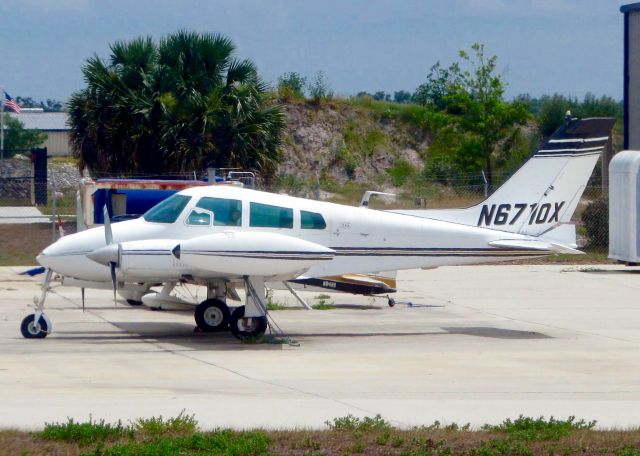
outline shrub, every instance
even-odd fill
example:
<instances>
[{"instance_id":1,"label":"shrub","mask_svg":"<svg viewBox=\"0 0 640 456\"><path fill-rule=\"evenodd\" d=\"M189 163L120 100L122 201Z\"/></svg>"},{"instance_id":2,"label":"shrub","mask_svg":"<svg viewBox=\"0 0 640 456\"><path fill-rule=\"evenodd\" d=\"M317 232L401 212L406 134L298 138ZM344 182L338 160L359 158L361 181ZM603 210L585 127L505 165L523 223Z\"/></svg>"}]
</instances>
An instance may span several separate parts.
<instances>
[{"instance_id":1,"label":"shrub","mask_svg":"<svg viewBox=\"0 0 640 456\"><path fill-rule=\"evenodd\" d=\"M42 439L57 441L75 442L81 445L86 445L97 442L102 442L106 440L117 440L127 436L131 437L133 434L131 427L124 425L119 420L116 424L107 423L103 420L97 421L93 421L91 417L88 422L77 422L72 418L68 418L67 423L46 423L43 431L39 435Z\"/></svg>"},{"instance_id":2,"label":"shrub","mask_svg":"<svg viewBox=\"0 0 640 456\"><path fill-rule=\"evenodd\" d=\"M295 100L303 99L304 97L305 86L307 85L307 79L296 72L292 72L288 73L285 73L278 78L277 87L278 96L283 102L288 102Z\"/></svg>"},{"instance_id":3,"label":"shrub","mask_svg":"<svg viewBox=\"0 0 640 456\"><path fill-rule=\"evenodd\" d=\"M308 91L311 98L314 104L319 105L325 100L333 98L333 93L330 88L328 81L323 71L318 71L315 76L313 82L308 85Z\"/></svg>"},{"instance_id":4,"label":"shrub","mask_svg":"<svg viewBox=\"0 0 640 456\"><path fill-rule=\"evenodd\" d=\"M338 431L359 431L364 432L376 430L390 430L392 427L390 423L382 418L379 414L374 417L368 417L360 418L350 414L343 417L335 418L331 421L326 421L325 423L331 430Z\"/></svg>"},{"instance_id":5,"label":"shrub","mask_svg":"<svg viewBox=\"0 0 640 456\"><path fill-rule=\"evenodd\" d=\"M608 206L608 201L606 196L592 201L588 205L582 214L581 219L584 225L589 241L589 246L600 246L598 247L608 246L609 236L608 217L609 213Z\"/></svg>"},{"instance_id":6,"label":"shrub","mask_svg":"<svg viewBox=\"0 0 640 456\"><path fill-rule=\"evenodd\" d=\"M513 437L524 440L558 440L569 435L572 431L579 430L592 429L596 423L595 421L576 420L573 415L564 420L555 419L552 415L548 420L542 417L536 419L520 415L516 420L506 419L502 424L495 426L485 426L483 429L506 433Z\"/></svg>"},{"instance_id":7,"label":"shrub","mask_svg":"<svg viewBox=\"0 0 640 456\"><path fill-rule=\"evenodd\" d=\"M402 159L397 159L392 168L388 169L387 172L390 176L392 182L394 186L399 187L405 184L407 180L416 174L416 170L414 166L406 160Z\"/></svg>"},{"instance_id":8,"label":"shrub","mask_svg":"<svg viewBox=\"0 0 640 456\"><path fill-rule=\"evenodd\" d=\"M197 422L195 419L194 415L187 415L183 409L178 416L165 419L161 416L148 418L140 418L135 423L136 430L151 436L157 436L169 434L174 435L190 435L197 431Z\"/></svg>"}]
</instances>

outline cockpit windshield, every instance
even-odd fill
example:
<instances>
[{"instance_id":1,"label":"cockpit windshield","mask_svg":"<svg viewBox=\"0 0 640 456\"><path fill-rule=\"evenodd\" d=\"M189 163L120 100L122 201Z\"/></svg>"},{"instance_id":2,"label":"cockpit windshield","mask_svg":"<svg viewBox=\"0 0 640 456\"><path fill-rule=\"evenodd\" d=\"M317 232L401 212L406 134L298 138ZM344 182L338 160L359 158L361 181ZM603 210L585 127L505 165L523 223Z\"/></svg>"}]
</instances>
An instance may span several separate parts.
<instances>
[{"instance_id":1,"label":"cockpit windshield","mask_svg":"<svg viewBox=\"0 0 640 456\"><path fill-rule=\"evenodd\" d=\"M143 217L146 221L158 223L174 223L190 200L190 196L175 194L159 203L144 214Z\"/></svg>"}]
</instances>

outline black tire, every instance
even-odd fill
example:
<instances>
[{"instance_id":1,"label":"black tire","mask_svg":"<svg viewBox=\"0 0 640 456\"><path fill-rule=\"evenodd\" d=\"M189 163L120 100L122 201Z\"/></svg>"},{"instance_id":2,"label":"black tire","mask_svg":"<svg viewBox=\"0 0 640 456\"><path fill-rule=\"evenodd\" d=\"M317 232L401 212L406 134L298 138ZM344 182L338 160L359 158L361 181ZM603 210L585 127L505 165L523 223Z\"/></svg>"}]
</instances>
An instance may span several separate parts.
<instances>
[{"instance_id":1,"label":"black tire","mask_svg":"<svg viewBox=\"0 0 640 456\"><path fill-rule=\"evenodd\" d=\"M396 303L395 299L393 298L388 298L388 303L389 307L394 307Z\"/></svg>"},{"instance_id":2,"label":"black tire","mask_svg":"<svg viewBox=\"0 0 640 456\"><path fill-rule=\"evenodd\" d=\"M194 316L198 328L205 332L219 332L227 330L229 325L230 317L229 309L225 303L218 299L208 299L199 304L196 308Z\"/></svg>"},{"instance_id":3,"label":"black tire","mask_svg":"<svg viewBox=\"0 0 640 456\"><path fill-rule=\"evenodd\" d=\"M45 338L48 333L48 325L44 317L40 316L38 324L34 324L35 314L30 314L23 319L21 325L20 329L23 337L31 339L38 339Z\"/></svg>"},{"instance_id":4,"label":"black tire","mask_svg":"<svg viewBox=\"0 0 640 456\"><path fill-rule=\"evenodd\" d=\"M143 304L142 301L140 301L132 299L127 299L126 301L129 305L134 306L139 306Z\"/></svg>"},{"instance_id":5,"label":"black tire","mask_svg":"<svg viewBox=\"0 0 640 456\"><path fill-rule=\"evenodd\" d=\"M247 341L261 338L264 334L267 328L267 320L266 316L260 317L244 318L245 310L245 305L237 308L232 312L230 320L230 327L233 335L240 340Z\"/></svg>"}]
</instances>

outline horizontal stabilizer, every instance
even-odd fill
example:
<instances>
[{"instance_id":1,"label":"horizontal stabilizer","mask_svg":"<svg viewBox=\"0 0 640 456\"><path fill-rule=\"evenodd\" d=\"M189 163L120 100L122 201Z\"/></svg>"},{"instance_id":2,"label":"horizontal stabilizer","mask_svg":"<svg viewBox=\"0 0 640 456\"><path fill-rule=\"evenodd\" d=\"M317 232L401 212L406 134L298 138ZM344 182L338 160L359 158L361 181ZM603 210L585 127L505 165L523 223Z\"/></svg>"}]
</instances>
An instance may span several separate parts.
<instances>
[{"instance_id":1,"label":"horizontal stabilizer","mask_svg":"<svg viewBox=\"0 0 640 456\"><path fill-rule=\"evenodd\" d=\"M581 251L565 245L553 242L549 242L538 240L508 239L498 240L489 242L489 245L495 247L513 249L519 249L536 250L556 253L575 254L584 254Z\"/></svg>"},{"instance_id":2,"label":"horizontal stabilizer","mask_svg":"<svg viewBox=\"0 0 640 456\"><path fill-rule=\"evenodd\" d=\"M540 236L540 238L546 240L546 241L564 245L566 245L572 248L576 248L577 246L576 228L574 224L562 224L558 226L547 231Z\"/></svg>"}]
</instances>

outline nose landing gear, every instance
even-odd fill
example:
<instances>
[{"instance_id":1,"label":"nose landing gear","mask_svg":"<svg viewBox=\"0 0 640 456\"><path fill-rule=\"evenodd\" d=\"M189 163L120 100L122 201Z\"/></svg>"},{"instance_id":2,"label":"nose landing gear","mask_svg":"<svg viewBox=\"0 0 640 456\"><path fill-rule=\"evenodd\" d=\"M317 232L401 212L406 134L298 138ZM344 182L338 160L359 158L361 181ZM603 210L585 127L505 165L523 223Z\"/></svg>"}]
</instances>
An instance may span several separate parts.
<instances>
[{"instance_id":1,"label":"nose landing gear","mask_svg":"<svg viewBox=\"0 0 640 456\"><path fill-rule=\"evenodd\" d=\"M23 337L28 338L45 338L52 330L52 326L51 322L43 312L44 304L47 293L50 289L50 283L52 276L52 270L48 269L47 270L44 281L42 285L42 291L39 299L34 298L36 302L35 313L26 316L22 321L20 328Z\"/></svg>"},{"instance_id":2,"label":"nose landing gear","mask_svg":"<svg viewBox=\"0 0 640 456\"><path fill-rule=\"evenodd\" d=\"M41 314L39 319L36 323L35 318L35 314L30 314L25 317L22 321L20 328L23 337L28 338L45 338L50 331L50 325L48 322L48 318L43 314Z\"/></svg>"}]
</instances>

